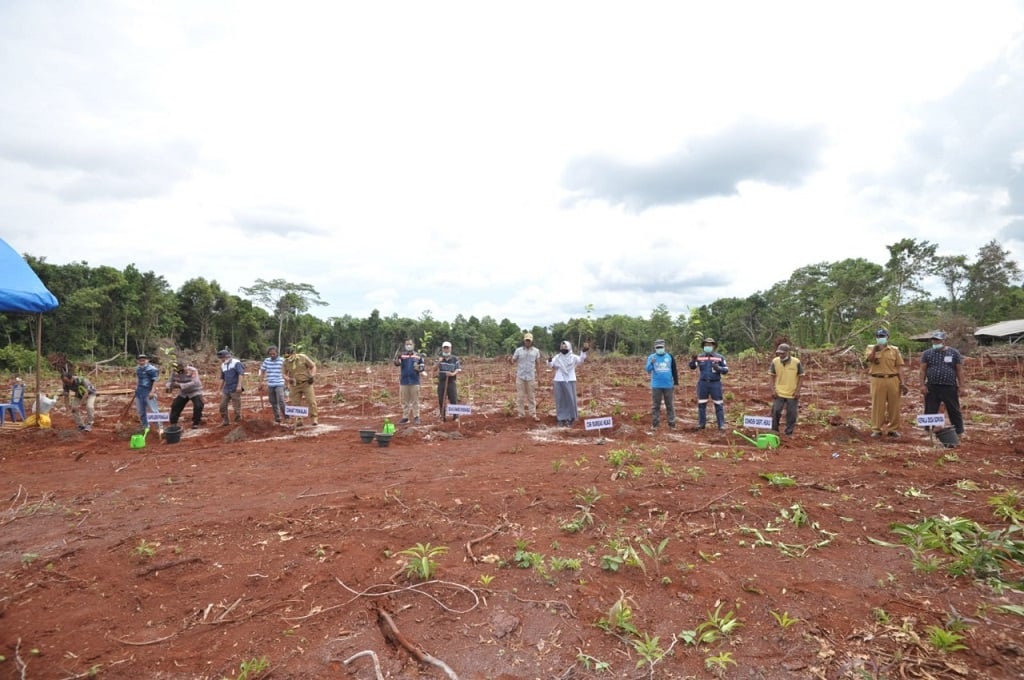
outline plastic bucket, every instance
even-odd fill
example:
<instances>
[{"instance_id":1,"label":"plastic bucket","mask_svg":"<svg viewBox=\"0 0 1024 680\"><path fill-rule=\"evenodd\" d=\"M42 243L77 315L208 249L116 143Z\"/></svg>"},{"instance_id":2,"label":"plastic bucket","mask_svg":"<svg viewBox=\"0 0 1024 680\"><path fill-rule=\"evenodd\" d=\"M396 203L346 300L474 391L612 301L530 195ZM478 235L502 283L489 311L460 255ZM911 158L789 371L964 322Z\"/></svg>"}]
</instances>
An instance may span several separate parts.
<instances>
[{"instance_id":1,"label":"plastic bucket","mask_svg":"<svg viewBox=\"0 0 1024 680\"><path fill-rule=\"evenodd\" d=\"M374 439L375 431L371 429L372 430L360 430L359 433L360 438L363 443L371 443Z\"/></svg>"},{"instance_id":2,"label":"plastic bucket","mask_svg":"<svg viewBox=\"0 0 1024 680\"><path fill-rule=\"evenodd\" d=\"M959 436L953 427L947 427L935 431L934 434L943 445L947 448L956 448L959 444Z\"/></svg>"},{"instance_id":3,"label":"plastic bucket","mask_svg":"<svg viewBox=\"0 0 1024 680\"><path fill-rule=\"evenodd\" d=\"M168 427L164 432L165 440L168 444L174 444L180 442L182 434L182 428L176 424Z\"/></svg>"},{"instance_id":4,"label":"plastic bucket","mask_svg":"<svg viewBox=\"0 0 1024 680\"><path fill-rule=\"evenodd\" d=\"M376 433L376 437L377 441L379 447L388 447L391 441L393 435L389 433Z\"/></svg>"}]
</instances>

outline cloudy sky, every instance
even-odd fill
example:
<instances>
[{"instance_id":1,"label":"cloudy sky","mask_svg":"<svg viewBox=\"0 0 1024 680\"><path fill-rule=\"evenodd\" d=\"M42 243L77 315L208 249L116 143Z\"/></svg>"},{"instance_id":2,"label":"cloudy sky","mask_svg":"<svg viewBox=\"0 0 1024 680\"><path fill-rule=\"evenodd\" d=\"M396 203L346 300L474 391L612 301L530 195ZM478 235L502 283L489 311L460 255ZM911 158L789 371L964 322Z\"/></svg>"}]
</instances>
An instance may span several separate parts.
<instances>
[{"instance_id":1,"label":"cloudy sky","mask_svg":"<svg viewBox=\"0 0 1024 680\"><path fill-rule=\"evenodd\" d=\"M938 243L940 254L968 254L995 238L1024 264L1024 0L860 2L373 2L0 0L0 235L17 250L60 264L77 261L156 272L176 288L192 277L215 280L232 294L262 278L312 284L330 305L312 310L321 317L371 313L452 320L458 313L544 325L587 313L646 316L660 303L676 315L726 296L745 297L787 278L796 267L859 256L883 265L887 246L907 237Z\"/></svg>"}]
</instances>

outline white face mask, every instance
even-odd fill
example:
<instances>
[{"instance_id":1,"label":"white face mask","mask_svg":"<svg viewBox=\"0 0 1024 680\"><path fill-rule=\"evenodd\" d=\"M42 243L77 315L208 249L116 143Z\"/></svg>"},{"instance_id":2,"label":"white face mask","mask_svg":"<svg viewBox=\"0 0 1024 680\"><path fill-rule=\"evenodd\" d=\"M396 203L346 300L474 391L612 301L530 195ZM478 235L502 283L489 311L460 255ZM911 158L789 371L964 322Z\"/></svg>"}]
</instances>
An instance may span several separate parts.
<instances>
[{"instance_id":1,"label":"white face mask","mask_svg":"<svg viewBox=\"0 0 1024 680\"><path fill-rule=\"evenodd\" d=\"M942 349L944 345L941 343L935 344L937 343L933 343L932 345L932 349L938 350Z\"/></svg>"},{"instance_id":2,"label":"white face mask","mask_svg":"<svg viewBox=\"0 0 1024 680\"><path fill-rule=\"evenodd\" d=\"M885 337L880 337L876 338L876 344L883 346L887 344L887 340L889 340Z\"/></svg>"},{"instance_id":3,"label":"white face mask","mask_svg":"<svg viewBox=\"0 0 1024 680\"><path fill-rule=\"evenodd\" d=\"M410 344L406 344L404 348L405 348L405 351L413 351L414 347L414 346Z\"/></svg>"},{"instance_id":4,"label":"white face mask","mask_svg":"<svg viewBox=\"0 0 1024 680\"><path fill-rule=\"evenodd\" d=\"M702 348L705 353L709 353L713 352L714 348L714 347L710 345L706 345Z\"/></svg>"}]
</instances>

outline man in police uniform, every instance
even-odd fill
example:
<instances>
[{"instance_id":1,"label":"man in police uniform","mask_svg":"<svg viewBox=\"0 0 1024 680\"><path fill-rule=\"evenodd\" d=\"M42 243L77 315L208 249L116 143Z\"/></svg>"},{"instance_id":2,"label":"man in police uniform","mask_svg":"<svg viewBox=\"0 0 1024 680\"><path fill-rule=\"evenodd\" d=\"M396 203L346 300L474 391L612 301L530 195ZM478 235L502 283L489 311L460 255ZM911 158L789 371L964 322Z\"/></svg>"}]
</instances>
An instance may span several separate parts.
<instances>
[{"instance_id":1,"label":"man in police uniform","mask_svg":"<svg viewBox=\"0 0 1024 680\"><path fill-rule=\"evenodd\" d=\"M285 360L284 365L284 373L286 380L292 387L293 405L308 407L313 426L318 426L318 409L313 385L317 367L315 362L305 354L298 352L289 345L284 351ZM299 417L296 421L296 427L301 428L304 422Z\"/></svg>"},{"instance_id":2,"label":"man in police uniform","mask_svg":"<svg viewBox=\"0 0 1024 680\"><path fill-rule=\"evenodd\" d=\"M867 348L865 357L870 378L871 416L872 437L888 436L894 438L900 437L901 414L900 416L901 398L907 391L904 378L904 361L898 348L888 344L889 332L885 329L878 329L875 334L875 343Z\"/></svg>"}]
</instances>

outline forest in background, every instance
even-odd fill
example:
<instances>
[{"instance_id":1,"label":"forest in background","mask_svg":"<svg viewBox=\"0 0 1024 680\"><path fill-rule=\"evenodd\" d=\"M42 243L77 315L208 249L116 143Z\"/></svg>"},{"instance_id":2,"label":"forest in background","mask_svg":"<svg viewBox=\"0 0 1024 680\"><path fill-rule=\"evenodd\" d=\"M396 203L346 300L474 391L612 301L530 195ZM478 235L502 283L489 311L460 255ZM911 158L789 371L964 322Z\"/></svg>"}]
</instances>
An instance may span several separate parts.
<instances>
[{"instance_id":1,"label":"forest in background","mask_svg":"<svg viewBox=\"0 0 1024 680\"><path fill-rule=\"evenodd\" d=\"M434 319L429 309L415 319L384 316L376 309L365 319L348 315L319 319L311 310L326 303L309 283L259 279L236 294L225 290L214 280L191 278L175 291L158 273L76 263L56 265L26 253L26 260L61 305L44 316L43 354L60 353L77 362L117 361L131 365L138 352L158 356L169 348L207 352L227 345L241 358L263 357L268 344L294 345L322 361L388 361L404 338L416 338L421 350L434 354L443 340L451 340L458 355L493 356L511 353L521 342L522 330L531 331L540 350L550 353L564 337L578 346L584 339L603 354L647 355L655 338L666 338L671 352L688 353L705 337L715 337L722 352L735 355L769 350L782 340L803 348L827 348L867 342L878 325L889 327L895 342L940 327L950 333L950 344L969 351L974 327L1024 316L1024 290L1021 267L995 239L980 248L973 259L965 255L940 256L937 245L924 240L904 239L887 247L891 258L882 266L860 258L814 264L796 269L788 279L744 298L728 297L678 313L660 303L645 316L613 315L595 316L592 304L581 310L581 315L549 326L527 326L514 320L458 315L452 321ZM28 371L34 364L35 324L29 315L0 314L0 330L6 346L0 348L0 371Z\"/></svg>"}]
</instances>

